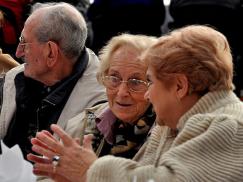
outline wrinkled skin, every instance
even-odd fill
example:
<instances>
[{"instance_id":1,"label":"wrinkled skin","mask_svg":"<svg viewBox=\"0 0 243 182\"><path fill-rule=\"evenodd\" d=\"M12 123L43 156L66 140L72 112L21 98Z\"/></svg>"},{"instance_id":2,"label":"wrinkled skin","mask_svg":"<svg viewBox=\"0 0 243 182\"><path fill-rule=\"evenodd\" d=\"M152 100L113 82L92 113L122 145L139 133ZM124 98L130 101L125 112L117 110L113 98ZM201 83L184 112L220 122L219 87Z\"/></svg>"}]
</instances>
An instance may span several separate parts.
<instances>
[{"instance_id":1,"label":"wrinkled skin","mask_svg":"<svg viewBox=\"0 0 243 182\"><path fill-rule=\"evenodd\" d=\"M53 124L51 128L56 135L61 138L62 143L56 139L47 131L42 131L37 134L35 139L34 137L31 141L33 145L32 150L41 155L41 156L32 154L28 154L27 159L35 163L33 172L37 175L42 175L47 176L51 178L57 182L77 182L86 180L86 174L87 170L92 163L98 158L93 151L91 144L92 139L92 135L88 135L84 137L83 144L81 147L78 140L72 138L66 133L57 125ZM60 156L59 163L55 171L52 163L52 158L56 155ZM42 156L45 156L44 159Z\"/></svg>"}]
</instances>

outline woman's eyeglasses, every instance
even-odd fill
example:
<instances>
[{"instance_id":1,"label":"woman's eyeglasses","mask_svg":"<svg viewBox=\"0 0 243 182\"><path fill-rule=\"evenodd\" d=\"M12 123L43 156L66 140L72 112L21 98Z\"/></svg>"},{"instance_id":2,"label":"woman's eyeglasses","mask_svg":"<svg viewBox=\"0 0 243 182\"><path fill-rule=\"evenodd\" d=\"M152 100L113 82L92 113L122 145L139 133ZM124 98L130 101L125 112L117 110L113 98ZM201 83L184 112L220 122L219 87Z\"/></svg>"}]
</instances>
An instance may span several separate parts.
<instances>
[{"instance_id":1,"label":"woman's eyeglasses","mask_svg":"<svg viewBox=\"0 0 243 182\"><path fill-rule=\"evenodd\" d=\"M149 83L145 81L137 79L132 79L134 78L129 79L126 81L125 81L118 77L114 76L104 76L103 78L103 82L104 84L108 89L115 90L118 88L121 83L126 83L129 90L129 91L136 92L146 92L149 86Z\"/></svg>"}]
</instances>

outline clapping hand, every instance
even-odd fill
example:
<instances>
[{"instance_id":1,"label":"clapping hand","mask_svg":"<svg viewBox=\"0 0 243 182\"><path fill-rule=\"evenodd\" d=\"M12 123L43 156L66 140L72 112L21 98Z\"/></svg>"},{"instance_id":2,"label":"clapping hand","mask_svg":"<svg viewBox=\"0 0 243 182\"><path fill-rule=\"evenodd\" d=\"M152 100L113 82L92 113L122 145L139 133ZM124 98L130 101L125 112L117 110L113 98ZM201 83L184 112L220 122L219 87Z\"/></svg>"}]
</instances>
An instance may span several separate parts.
<instances>
[{"instance_id":1,"label":"clapping hand","mask_svg":"<svg viewBox=\"0 0 243 182\"><path fill-rule=\"evenodd\" d=\"M31 139L31 143L33 144L32 150L43 156L39 156L32 154L28 154L27 159L35 163L33 172L37 175L42 175L47 176L58 182L64 182L62 181L71 182L85 181L86 174L87 170L90 166L97 158L97 157L93 151L91 143L92 141L92 136L88 135L84 137L83 144L81 147L79 144L80 142L76 139L71 138L64 130L57 125L54 124L50 126L52 130L62 141L57 140L53 135L47 131L42 131L37 133L36 138Z\"/></svg>"}]
</instances>

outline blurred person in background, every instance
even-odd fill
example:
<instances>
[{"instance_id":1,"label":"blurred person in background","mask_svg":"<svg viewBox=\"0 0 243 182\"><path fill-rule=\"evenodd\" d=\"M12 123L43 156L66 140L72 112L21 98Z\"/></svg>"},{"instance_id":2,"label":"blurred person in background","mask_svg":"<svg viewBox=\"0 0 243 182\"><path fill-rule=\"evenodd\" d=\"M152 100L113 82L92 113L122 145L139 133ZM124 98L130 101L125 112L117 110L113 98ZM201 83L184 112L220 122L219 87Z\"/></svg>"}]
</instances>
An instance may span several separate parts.
<instances>
[{"instance_id":1,"label":"blurred person in background","mask_svg":"<svg viewBox=\"0 0 243 182\"><path fill-rule=\"evenodd\" d=\"M3 51L4 52L9 54L15 59L20 62L22 61L20 60L15 57L15 53L18 43L18 37L19 37L24 24L25 20L27 16L28 6L30 4L31 0L1 0L0 3L0 47Z\"/></svg>"},{"instance_id":2,"label":"blurred person in background","mask_svg":"<svg viewBox=\"0 0 243 182\"><path fill-rule=\"evenodd\" d=\"M122 33L141 34L153 36L161 36L161 27L164 21L165 17L165 8L164 4L162 0L95 0L90 6L88 10L88 18L92 23L92 27L94 35L93 43L91 48L96 54L104 46L111 37L118 35Z\"/></svg>"},{"instance_id":3,"label":"blurred person in background","mask_svg":"<svg viewBox=\"0 0 243 182\"><path fill-rule=\"evenodd\" d=\"M8 54L3 53L1 48L0 50L0 111L1 109L2 101L3 87L4 79L6 72L7 72L13 68L19 65L19 63L15 60Z\"/></svg>"},{"instance_id":4,"label":"blurred person in background","mask_svg":"<svg viewBox=\"0 0 243 182\"><path fill-rule=\"evenodd\" d=\"M233 58L234 66L234 74L233 81L235 85L235 92L238 96L243 98L243 70L242 72L243 65L242 50L243 44L241 27L242 18L240 18L240 8L241 0L219 0L215 1L209 0L171 0L169 8L173 21L169 25L169 29L174 29L193 24L209 25L213 27L222 33L226 36L229 42L231 49Z\"/></svg>"}]
</instances>

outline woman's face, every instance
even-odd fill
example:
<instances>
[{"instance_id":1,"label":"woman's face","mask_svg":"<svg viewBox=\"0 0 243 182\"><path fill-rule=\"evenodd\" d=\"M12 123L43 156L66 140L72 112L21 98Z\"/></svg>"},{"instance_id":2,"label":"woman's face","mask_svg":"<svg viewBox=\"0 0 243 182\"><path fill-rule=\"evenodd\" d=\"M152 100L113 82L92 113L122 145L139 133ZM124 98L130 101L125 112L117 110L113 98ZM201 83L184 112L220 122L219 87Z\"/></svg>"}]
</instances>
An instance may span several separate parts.
<instances>
[{"instance_id":1,"label":"woman's face","mask_svg":"<svg viewBox=\"0 0 243 182\"><path fill-rule=\"evenodd\" d=\"M107 95L110 108L116 117L125 122L132 122L137 120L141 116L142 116L147 109L149 105L148 101L144 99L145 90L141 92L137 92L131 91L128 86L127 82L121 82L119 86L114 89L106 88ZM119 80L126 81L130 79L135 79L139 80L146 81L146 68L145 64L137 60L137 57L139 54L136 49L126 46L122 46L115 51L111 57L109 70L107 76L113 76L119 78Z\"/></svg>"},{"instance_id":2,"label":"woman's face","mask_svg":"<svg viewBox=\"0 0 243 182\"><path fill-rule=\"evenodd\" d=\"M176 84L173 83L173 80L171 80L170 87L166 86L161 80L157 79L155 75L154 74L153 69L149 67L147 73L147 78L150 83L150 85L147 92L146 92L144 97L151 102L156 113L158 125L165 125L170 127L171 128L176 128L177 121L178 101L175 94L176 90Z\"/></svg>"}]
</instances>

